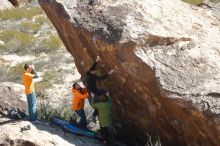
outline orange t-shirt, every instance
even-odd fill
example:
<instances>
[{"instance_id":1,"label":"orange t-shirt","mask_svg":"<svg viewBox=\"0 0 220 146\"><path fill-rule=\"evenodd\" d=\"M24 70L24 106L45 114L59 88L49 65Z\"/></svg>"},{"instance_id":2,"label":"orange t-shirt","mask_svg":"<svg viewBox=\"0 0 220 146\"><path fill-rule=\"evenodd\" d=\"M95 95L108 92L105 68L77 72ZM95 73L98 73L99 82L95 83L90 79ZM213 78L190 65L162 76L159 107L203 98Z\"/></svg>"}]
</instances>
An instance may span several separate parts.
<instances>
[{"instance_id":1,"label":"orange t-shirt","mask_svg":"<svg viewBox=\"0 0 220 146\"><path fill-rule=\"evenodd\" d=\"M79 90L73 89L72 88L72 92L74 96L74 97L72 105L72 109L75 110L80 110L84 108L84 102L86 98L88 98L89 95L87 91L85 93L81 93Z\"/></svg>"},{"instance_id":2,"label":"orange t-shirt","mask_svg":"<svg viewBox=\"0 0 220 146\"><path fill-rule=\"evenodd\" d=\"M23 80L25 88L25 93L26 95L31 93L34 92L34 84L33 79L34 75L30 73L26 72L24 72L23 75Z\"/></svg>"}]
</instances>

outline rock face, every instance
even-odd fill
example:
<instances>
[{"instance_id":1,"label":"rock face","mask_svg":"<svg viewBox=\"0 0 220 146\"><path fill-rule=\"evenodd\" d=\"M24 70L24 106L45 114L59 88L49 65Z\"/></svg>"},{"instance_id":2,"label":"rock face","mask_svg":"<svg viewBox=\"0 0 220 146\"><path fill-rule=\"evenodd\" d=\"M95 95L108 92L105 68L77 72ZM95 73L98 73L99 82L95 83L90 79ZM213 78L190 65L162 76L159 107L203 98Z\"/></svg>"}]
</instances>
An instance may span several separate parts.
<instances>
[{"instance_id":1,"label":"rock face","mask_svg":"<svg viewBox=\"0 0 220 146\"><path fill-rule=\"evenodd\" d=\"M0 0L0 10L12 8L13 7L9 1L7 0Z\"/></svg>"},{"instance_id":2,"label":"rock face","mask_svg":"<svg viewBox=\"0 0 220 146\"><path fill-rule=\"evenodd\" d=\"M14 108L19 109L24 112L28 111L27 110L27 102L26 95L24 93L24 86L19 84L17 84L10 82L1 82L0 85L0 114L4 114L7 115L10 110Z\"/></svg>"},{"instance_id":3,"label":"rock face","mask_svg":"<svg viewBox=\"0 0 220 146\"><path fill-rule=\"evenodd\" d=\"M220 19L220 3L216 4L208 3L208 6L213 10L215 18L216 17L219 21Z\"/></svg>"},{"instance_id":4,"label":"rock face","mask_svg":"<svg viewBox=\"0 0 220 146\"><path fill-rule=\"evenodd\" d=\"M197 146L201 145L208 146L212 145L217 146L220 142L220 124L219 120L220 90L220 43L219 39L220 29L220 22L213 15L212 11L189 5L178 0L156 0L152 1L132 0L125 0L91 1L87 0L75 1L68 0L64 1L58 0L39 0L40 4L56 28L60 36L67 48L74 58L78 69L84 81L86 71L95 59L98 54L101 58L101 64L98 69L103 73L113 68L117 71L107 80L99 85L109 90L113 99L113 110L114 120L122 125L123 129L121 132L125 135L127 142L131 144L135 141L140 141L144 143L148 132L155 135L159 135L163 145L189 145Z\"/></svg>"}]
</instances>

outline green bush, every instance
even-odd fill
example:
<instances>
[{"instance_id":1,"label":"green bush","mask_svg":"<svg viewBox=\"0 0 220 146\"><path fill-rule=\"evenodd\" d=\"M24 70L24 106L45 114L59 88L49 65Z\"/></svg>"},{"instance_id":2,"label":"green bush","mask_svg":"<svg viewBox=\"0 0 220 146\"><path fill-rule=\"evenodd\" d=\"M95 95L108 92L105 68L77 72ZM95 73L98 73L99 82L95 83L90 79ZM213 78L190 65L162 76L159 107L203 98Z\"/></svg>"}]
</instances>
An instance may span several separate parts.
<instances>
[{"instance_id":1,"label":"green bush","mask_svg":"<svg viewBox=\"0 0 220 146\"><path fill-rule=\"evenodd\" d=\"M22 74L24 70L23 67L23 65L18 65L13 67L5 66L1 65L0 68L0 82L11 82L22 83Z\"/></svg>"},{"instance_id":2,"label":"green bush","mask_svg":"<svg viewBox=\"0 0 220 146\"><path fill-rule=\"evenodd\" d=\"M59 37L60 36L53 34L55 35L50 35L48 39L45 39L43 43L50 49L56 50L60 47L62 43Z\"/></svg>"},{"instance_id":3,"label":"green bush","mask_svg":"<svg viewBox=\"0 0 220 146\"><path fill-rule=\"evenodd\" d=\"M33 33L31 32L36 33L40 30L41 27L41 24L37 23L29 22L22 22L20 26L22 27L20 28L24 31L22 32L28 32Z\"/></svg>"},{"instance_id":4,"label":"green bush","mask_svg":"<svg viewBox=\"0 0 220 146\"><path fill-rule=\"evenodd\" d=\"M52 118L57 118L69 121L75 122L76 120L76 116L72 109L66 105L64 104L60 104L59 106L55 106L50 103L50 99L46 99L48 100L40 100L40 103L38 105L38 114L40 118L41 119L49 121Z\"/></svg>"},{"instance_id":5,"label":"green bush","mask_svg":"<svg viewBox=\"0 0 220 146\"><path fill-rule=\"evenodd\" d=\"M215 3L219 3L220 1L220 0L208 0L211 2Z\"/></svg>"},{"instance_id":6,"label":"green bush","mask_svg":"<svg viewBox=\"0 0 220 146\"><path fill-rule=\"evenodd\" d=\"M43 42L39 43L39 47L38 45L36 49L35 52L39 53L44 52L46 53L55 51L62 47L62 43L58 35L56 34L49 34L48 38L47 38L41 41Z\"/></svg>"},{"instance_id":7,"label":"green bush","mask_svg":"<svg viewBox=\"0 0 220 146\"><path fill-rule=\"evenodd\" d=\"M26 8L22 7L20 8L6 9L2 11L1 11L0 15L0 19L6 20L10 19L11 20L21 19L25 18L30 19L37 15L43 14L43 12L41 8L40 7Z\"/></svg>"},{"instance_id":8,"label":"green bush","mask_svg":"<svg viewBox=\"0 0 220 146\"><path fill-rule=\"evenodd\" d=\"M35 41L35 38L31 35L27 33L18 31L19 30L4 30L4 31L0 33L0 40L1 40L5 42L5 45L1 47L3 48L11 50L11 52L12 52L16 53L21 51L28 47L32 46L34 41Z\"/></svg>"},{"instance_id":9,"label":"green bush","mask_svg":"<svg viewBox=\"0 0 220 146\"><path fill-rule=\"evenodd\" d=\"M3 82L10 81L10 80L8 76L8 72L9 72L8 68L6 66L2 66L1 64L0 69L0 82Z\"/></svg>"},{"instance_id":10,"label":"green bush","mask_svg":"<svg viewBox=\"0 0 220 146\"><path fill-rule=\"evenodd\" d=\"M39 83L35 84L35 88L37 91L41 91L42 93L46 91L45 90L49 89L50 87L51 89L52 83L48 81L44 81L42 82L37 82Z\"/></svg>"},{"instance_id":11,"label":"green bush","mask_svg":"<svg viewBox=\"0 0 220 146\"><path fill-rule=\"evenodd\" d=\"M204 1L202 0L181 0L187 3L193 4L197 5L202 3Z\"/></svg>"},{"instance_id":12,"label":"green bush","mask_svg":"<svg viewBox=\"0 0 220 146\"><path fill-rule=\"evenodd\" d=\"M38 91L45 92L45 90L46 90L52 87L52 86L55 82L57 77L58 77L58 73L55 71L51 69L51 70L46 71L44 74L44 81L42 82L37 83L35 86L36 90Z\"/></svg>"},{"instance_id":13,"label":"green bush","mask_svg":"<svg viewBox=\"0 0 220 146\"><path fill-rule=\"evenodd\" d=\"M38 23L42 25L46 23L47 24L52 25L52 24L49 19L45 16L38 16L40 17L36 17L35 22Z\"/></svg>"}]
</instances>

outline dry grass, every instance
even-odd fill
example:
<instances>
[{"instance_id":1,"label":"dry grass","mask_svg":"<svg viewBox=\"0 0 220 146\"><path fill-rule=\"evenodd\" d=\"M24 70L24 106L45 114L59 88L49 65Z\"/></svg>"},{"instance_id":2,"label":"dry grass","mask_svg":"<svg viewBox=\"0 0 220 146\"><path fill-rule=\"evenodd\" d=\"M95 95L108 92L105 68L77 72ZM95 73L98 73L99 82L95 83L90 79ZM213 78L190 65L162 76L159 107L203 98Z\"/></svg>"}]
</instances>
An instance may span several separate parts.
<instances>
[{"instance_id":1,"label":"dry grass","mask_svg":"<svg viewBox=\"0 0 220 146\"><path fill-rule=\"evenodd\" d=\"M22 22L20 26L21 26L21 30L24 32L36 33L40 30L41 26L42 25L38 23L28 22Z\"/></svg>"},{"instance_id":2,"label":"dry grass","mask_svg":"<svg viewBox=\"0 0 220 146\"><path fill-rule=\"evenodd\" d=\"M69 107L67 106L69 105L65 105L65 103L61 101L59 106L55 106L50 103L51 99L45 99L43 100L41 99L38 105L38 114L40 118L41 119L49 121L50 120L53 118L57 118L69 121L76 121L76 116L73 110Z\"/></svg>"},{"instance_id":3,"label":"dry grass","mask_svg":"<svg viewBox=\"0 0 220 146\"><path fill-rule=\"evenodd\" d=\"M1 65L0 68L0 82L12 82L21 83L22 85L22 81L21 77L24 70L23 67L23 65L18 65L14 67L10 67Z\"/></svg>"},{"instance_id":4,"label":"dry grass","mask_svg":"<svg viewBox=\"0 0 220 146\"><path fill-rule=\"evenodd\" d=\"M35 18L35 23L41 24L42 25L46 23L47 24L51 25L52 27L52 24L49 19L45 16L40 16Z\"/></svg>"},{"instance_id":5,"label":"dry grass","mask_svg":"<svg viewBox=\"0 0 220 146\"><path fill-rule=\"evenodd\" d=\"M24 51L24 49L32 46L36 39L31 35L27 33L18 31L19 30L8 29L3 31L0 34L0 40L4 41L5 43L5 45L0 47L0 49L4 49L1 51L5 51L3 50L7 49L7 52L11 52L16 53Z\"/></svg>"},{"instance_id":6,"label":"dry grass","mask_svg":"<svg viewBox=\"0 0 220 146\"><path fill-rule=\"evenodd\" d=\"M49 48L51 50L57 50L62 44L62 42L57 34L53 34L55 35L50 35L48 39L45 39L43 43L48 47L46 48Z\"/></svg>"},{"instance_id":7,"label":"dry grass","mask_svg":"<svg viewBox=\"0 0 220 146\"><path fill-rule=\"evenodd\" d=\"M208 0L211 2L215 3L219 3L220 1L220 0Z\"/></svg>"},{"instance_id":8,"label":"dry grass","mask_svg":"<svg viewBox=\"0 0 220 146\"><path fill-rule=\"evenodd\" d=\"M188 3L198 5L196 4L200 4L204 1L202 0L181 0Z\"/></svg>"},{"instance_id":9,"label":"dry grass","mask_svg":"<svg viewBox=\"0 0 220 146\"><path fill-rule=\"evenodd\" d=\"M15 20L22 19L27 18L25 19L30 19L37 15L43 14L43 12L41 8L40 7L26 8L22 7L20 8L6 9L2 11L1 11L0 15L0 19L7 20Z\"/></svg>"}]
</instances>

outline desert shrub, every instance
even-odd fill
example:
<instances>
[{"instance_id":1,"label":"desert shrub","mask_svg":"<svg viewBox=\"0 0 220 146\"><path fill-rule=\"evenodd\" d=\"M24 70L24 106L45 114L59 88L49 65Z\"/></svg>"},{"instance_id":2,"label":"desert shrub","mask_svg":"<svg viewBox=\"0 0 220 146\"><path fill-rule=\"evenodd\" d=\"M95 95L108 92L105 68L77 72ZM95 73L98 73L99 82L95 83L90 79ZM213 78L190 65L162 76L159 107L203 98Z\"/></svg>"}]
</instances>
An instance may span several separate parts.
<instances>
[{"instance_id":1,"label":"desert shrub","mask_svg":"<svg viewBox=\"0 0 220 146\"><path fill-rule=\"evenodd\" d=\"M219 3L220 1L220 0L208 0L211 2L215 3Z\"/></svg>"},{"instance_id":2,"label":"desert shrub","mask_svg":"<svg viewBox=\"0 0 220 146\"><path fill-rule=\"evenodd\" d=\"M13 67L5 66L1 65L0 68L0 82L11 82L22 83L22 74L24 70L23 67L23 65L18 65Z\"/></svg>"},{"instance_id":3,"label":"desert shrub","mask_svg":"<svg viewBox=\"0 0 220 146\"><path fill-rule=\"evenodd\" d=\"M52 84L52 83L48 81L42 81L44 82L38 82L36 85L35 83L35 88L37 91L46 92L44 91L48 89L51 88ZM44 75L44 77L45 77L45 76Z\"/></svg>"},{"instance_id":4,"label":"desert shrub","mask_svg":"<svg viewBox=\"0 0 220 146\"><path fill-rule=\"evenodd\" d=\"M47 24L51 25L52 27L52 24L49 19L45 16L40 16L35 18L35 23L38 23L42 25L46 23Z\"/></svg>"},{"instance_id":5,"label":"desert shrub","mask_svg":"<svg viewBox=\"0 0 220 146\"><path fill-rule=\"evenodd\" d=\"M35 38L31 35L27 33L21 32L17 30L12 30L13 29L9 30L5 30L0 33L0 40L4 41L5 43L5 45L0 48L8 49L7 50L8 52L12 52L16 53L24 51L25 48L30 47L32 46L35 40Z\"/></svg>"},{"instance_id":6,"label":"desert shrub","mask_svg":"<svg viewBox=\"0 0 220 146\"><path fill-rule=\"evenodd\" d=\"M34 52L39 53L43 52L47 53L56 51L60 48L62 47L62 43L60 39L57 34L52 34L50 35L49 36L49 37L44 39L44 41L43 39L36 48Z\"/></svg>"},{"instance_id":7,"label":"desert shrub","mask_svg":"<svg viewBox=\"0 0 220 146\"><path fill-rule=\"evenodd\" d=\"M197 5L202 3L204 1L202 0L181 0L188 3Z\"/></svg>"},{"instance_id":8,"label":"desert shrub","mask_svg":"<svg viewBox=\"0 0 220 146\"><path fill-rule=\"evenodd\" d=\"M43 14L43 12L41 8L40 7L26 8L23 7L21 8L6 9L2 11L1 11L0 15L0 19L6 20L8 19L13 20L25 18L30 19L37 15Z\"/></svg>"},{"instance_id":9,"label":"desert shrub","mask_svg":"<svg viewBox=\"0 0 220 146\"><path fill-rule=\"evenodd\" d=\"M50 70L48 70L44 72L44 81L42 82L38 82L35 86L36 90L44 92L48 89L52 87L52 86L55 82L57 77L58 77L58 73L52 69Z\"/></svg>"},{"instance_id":10,"label":"desert shrub","mask_svg":"<svg viewBox=\"0 0 220 146\"><path fill-rule=\"evenodd\" d=\"M40 30L41 26L42 25L38 23L28 22L22 22L20 26L21 26L21 30L24 32L36 33Z\"/></svg>"},{"instance_id":11,"label":"desert shrub","mask_svg":"<svg viewBox=\"0 0 220 146\"><path fill-rule=\"evenodd\" d=\"M38 47L36 51L37 52L46 52L44 53L52 52L57 50L61 47L62 43L59 37L57 37L59 36L54 34L52 35L51 35L47 38L42 41L42 42Z\"/></svg>"},{"instance_id":12,"label":"desert shrub","mask_svg":"<svg viewBox=\"0 0 220 146\"><path fill-rule=\"evenodd\" d=\"M71 121L75 122L76 120L76 116L74 112L71 108L71 107L65 104L66 103L61 101L61 102L62 103L57 106L54 105L50 103L51 100L50 99L42 100L41 98L40 103L38 103L38 114L40 118L40 119L47 120L47 121L51 119L52 118L57 118L69 121Z\"/></svg>"},{"instance_id":13,"label":"desert shrub","mask_svg":"<svg viewBox=\"0 0 220 146\"><path fill-rule=\"evenodd\" d=\"M8 71L7 67L1 65L0 68L0 82L3 82L8 81L8 76L7 73L8 75Z\"/></svg>"},{"instance_id":14,"label":"desert shrub","mask_svg":"<svg viewBox=\"0 0 220 146\"><path fill-rule=\"evenodd\" d=\"M56 50L60 47L62 43L58 35L56 34L52 35L50 35L48 39L45 39L43 43L46 44L44 45L48 47L47 48L54 50Z\"/></svg>"}]
</instances>

